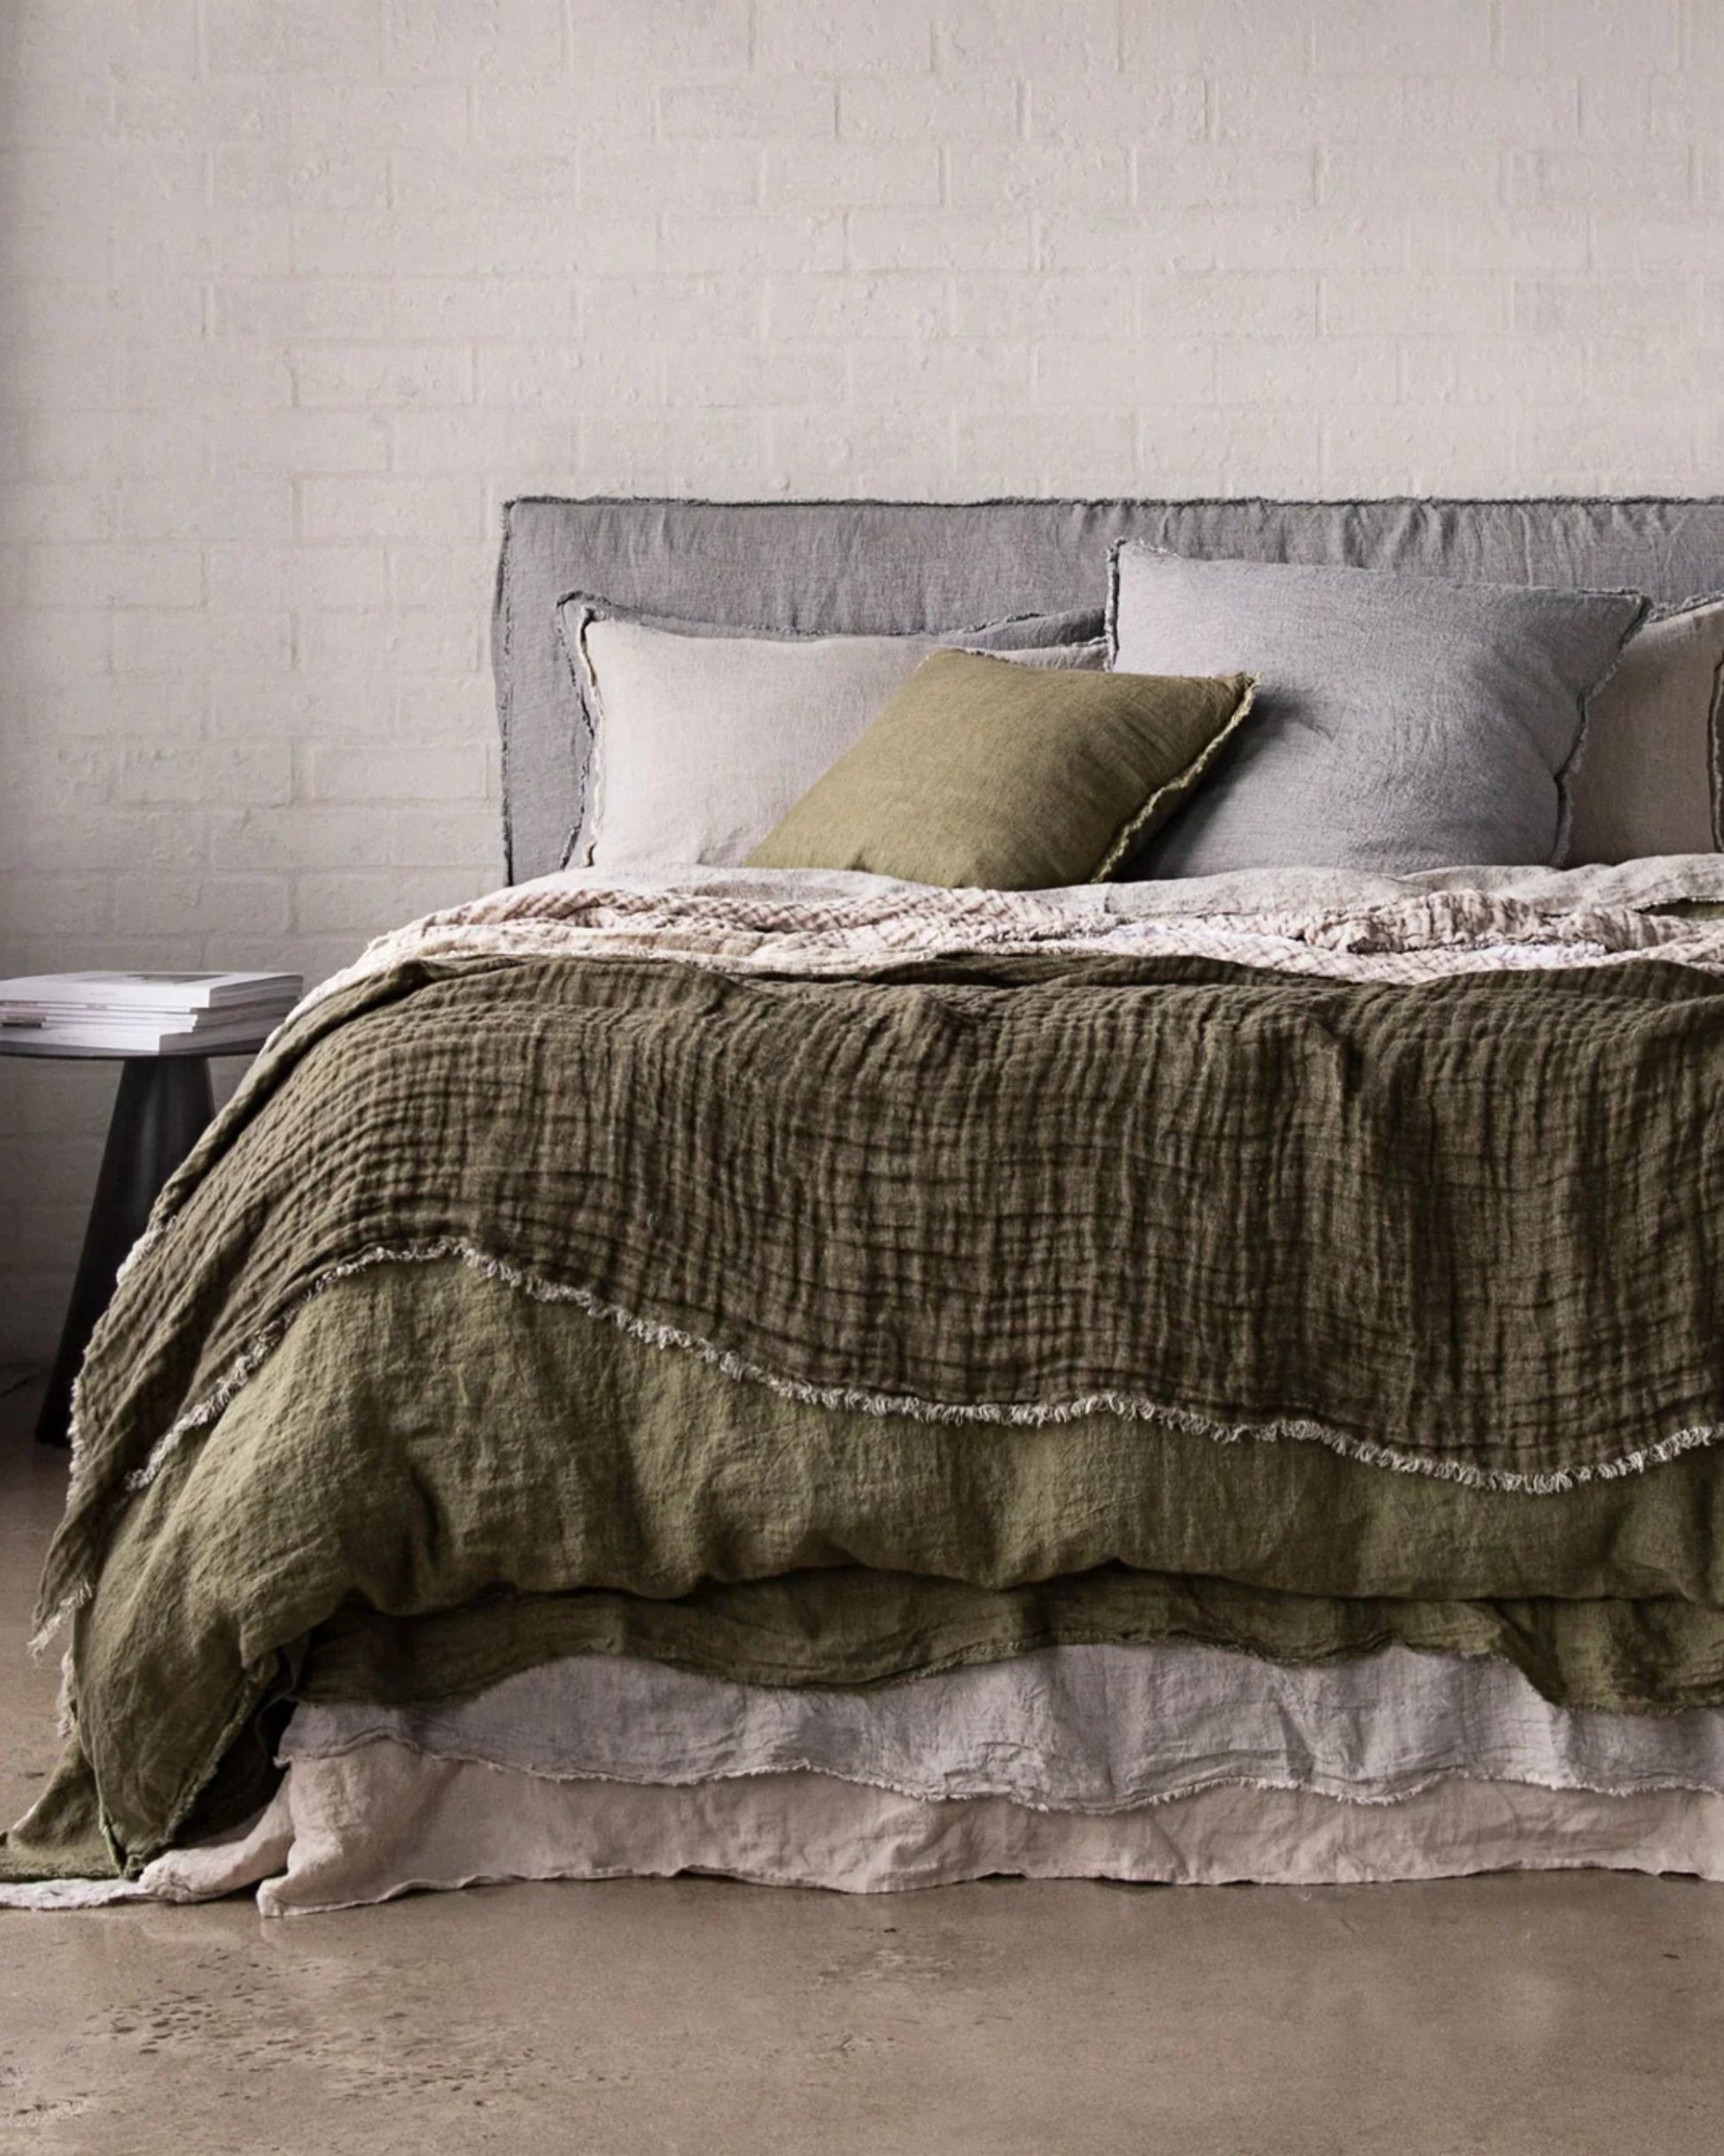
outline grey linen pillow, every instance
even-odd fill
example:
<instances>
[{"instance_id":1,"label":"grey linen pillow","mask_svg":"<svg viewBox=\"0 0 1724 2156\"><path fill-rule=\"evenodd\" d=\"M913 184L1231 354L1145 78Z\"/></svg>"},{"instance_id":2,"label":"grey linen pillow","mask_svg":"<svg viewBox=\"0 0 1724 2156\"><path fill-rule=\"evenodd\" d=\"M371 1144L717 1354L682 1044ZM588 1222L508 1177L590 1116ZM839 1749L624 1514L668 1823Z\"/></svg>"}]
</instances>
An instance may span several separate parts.
<instances>
[{"instance_id":1,"label":"grey linen pillow","mask_svg":"<svg viewBox=\"0 0 1724 2156\"><path fill-rule=\"evenodd\" d=\"M1252 671L1261 678L1254 715L1221 754L1199 795L1133 858L1129 875L1168 878L1277 866L1332 866L1402 873L1448 866L1559 863L1567 844L1569 812L1564 777L1582 735L1588 703L1648 610L1642 595L1464 582L1342 567L1185 558L1130 541L1114 549L1109 614L1111 665L1130 672L1197 675Z\"/></svg>"},{"instance_id":2,"label":"grey linen pillow","mask_svg":"<svg viewBox=\"0 0 1724 2156\"><path fill-rule=\"evenodd\" d=\"M559 629L592 738L587 798L571 864L634 871L680 862L740 863L821 774L860 738L926 657L943 647L977 650L1059 667L1099 665L1105 654L1099 612L1013 616L988 625L911 635L815 635L734 629L617 607L579 593L559 603Z\"/></svg>"}]
</instances>

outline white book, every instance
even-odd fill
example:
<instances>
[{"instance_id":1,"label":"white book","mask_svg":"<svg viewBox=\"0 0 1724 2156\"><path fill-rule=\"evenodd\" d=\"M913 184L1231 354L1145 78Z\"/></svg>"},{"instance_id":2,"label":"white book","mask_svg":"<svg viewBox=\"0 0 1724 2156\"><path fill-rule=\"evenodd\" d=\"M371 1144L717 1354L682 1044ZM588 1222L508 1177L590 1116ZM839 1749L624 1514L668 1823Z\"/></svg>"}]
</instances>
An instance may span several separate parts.
<instances>
[{"instance_id":1,"label":"white book","mask_svg":"<svg viewBox=\"0 0 1724 2156\"><path fill-rule=\"evenodd\" d=\"M0 1026L98 1024L113 1029L194 1034L215 1026L281 1016L293 1007L293 1000L283 997L268 1000L229 1005L208 1011L187 1012L173 1008L102 1008L65 1004L0 1004Z\"/></svg>"},{"instance_id":2,"label":"white book","mask_svg":"<svg viewBox=\"0 0 1724 2156\"><path fill-rule=\"evenodd\" d=\"M302 985L299 976L266 973L86 971L0 980L0 1006L17 1005L30 1009L122 1010L135 1008L159 1013L214 1011L231 1005L297 1000Z\"/></svg>"},{"instance_id":3,"label":"white book","mask_svg":"<svg viewBox=\"0 0 1724 2156\"><path fill-rule=\"evenodd\" d=\"M250 1014L223 1014L214 1021L192 1027L143 1024L91 1016L18 1027L17 1039L43 1052L56 1047L111 1049L148 1055L167 1050L218 1051L224 1046L256 1043L275 1029L287 1015L287 1006L268 1008Z\"/></svg>"}]
</instances>

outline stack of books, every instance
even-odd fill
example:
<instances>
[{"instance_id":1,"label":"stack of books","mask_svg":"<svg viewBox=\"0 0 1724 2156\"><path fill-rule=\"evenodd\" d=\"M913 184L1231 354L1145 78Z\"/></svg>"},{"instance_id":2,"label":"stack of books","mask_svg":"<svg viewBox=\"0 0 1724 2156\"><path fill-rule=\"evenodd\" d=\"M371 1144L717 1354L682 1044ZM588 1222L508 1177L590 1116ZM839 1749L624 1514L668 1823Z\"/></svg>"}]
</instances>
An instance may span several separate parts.
<instances>
[{"instance_id":1,"label":"stack of books","mask_svg":"<svg viewBox=\"0 0 1724 2156\"><path fill-rule=\"evenodd\" d=\"M89 972L0 980L0 1036L46 1052L54 1047L77 1047L143 1055L179 1051L218 1052L225 1047L251 1046L276 1027L299 999L300 976L268 973Z\"/></svg>"}]
</instances>

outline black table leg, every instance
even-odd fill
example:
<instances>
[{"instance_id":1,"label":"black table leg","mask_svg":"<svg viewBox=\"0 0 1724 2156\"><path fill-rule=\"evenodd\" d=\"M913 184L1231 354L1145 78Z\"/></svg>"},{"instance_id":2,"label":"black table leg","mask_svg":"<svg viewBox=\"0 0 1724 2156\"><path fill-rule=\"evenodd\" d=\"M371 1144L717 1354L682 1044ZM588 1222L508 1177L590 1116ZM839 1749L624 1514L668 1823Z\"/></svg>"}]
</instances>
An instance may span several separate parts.
<instances>
[{"instance_id":1,"label":"black table leg","mask_svg":"<svg viewBox=\"0 0 1724 2156\"><path fill-rule=\"evenodd\" d=\"M111 1297L119 1268L146 1225L155 1198L208 1124L214 1112L208 1062L201 1056L134 1058L125 1061L70 1304L35 1435L42 1443L63 1446L68 1443L72 1390L89 1339Z\"/></svg>"}]
</instances>

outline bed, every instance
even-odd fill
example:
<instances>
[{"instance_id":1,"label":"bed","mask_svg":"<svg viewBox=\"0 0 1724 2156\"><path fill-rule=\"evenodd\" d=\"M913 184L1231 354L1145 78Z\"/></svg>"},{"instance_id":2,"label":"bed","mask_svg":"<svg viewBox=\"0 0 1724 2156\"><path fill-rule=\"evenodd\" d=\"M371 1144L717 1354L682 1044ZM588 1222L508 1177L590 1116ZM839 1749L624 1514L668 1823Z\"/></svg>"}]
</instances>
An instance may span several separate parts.
<instances>
[{"instance_id":1,"label":"bed","mask_svg":"<svg viewBox=\"0 0 1724 2156\"><path fill-rule=\"evenodd\" d=\"M391 935L305 1000L161 1199L79 1381L71 1495L42 1590L43 1644L66 1630L66 1756L40 1802L0 1843L0 1903L36 1909L250 1891L282 1914L488 1880L711 1872L872 1891L996 1874L1314 1883L1574 1864L1724 1874L1724 861L1712 843L1720 502L762 503L524 500L508 509L493 625L509 883ZM920 681L1099 712L1129 649L1171 654L1139 676L1226 680L1151 826L1128 820L1140 864L1019 889L827 863L753 866L733 837L668 864L627 853L625 736L593 750L668 634L684 751L646 765L697 819L723 790L726 712L726 638L755 640L793 687L829 645ZM1469 861L1431 809L1418 861L1371 854L1435 704L1383 772L1361 763L1332 858L1243 863L1218 803L1271 734L1252 654L1192 627L1219 588L1189 564L1376 578L1342 592L1538 618L1527 711L1467 750L1454 813L1497 813L1523 769L1528 821ZM1654 629L1710 682L1703 727L1656 740L1598 702ZM1263 787L1285 853L1332 805L1296 792L1346 731L1277 705L1292 774ZM901 787L861 860L893 860L916 797ZM1674 845L1623 853L1639 788ZM1367 607L1356 663L1371 668L1394 636ZM1421 681L1471 627L1412 646ZM1573 728L1546 743L1536 715L1567 696ZM1395 685L1356 694L1371 731Z\"/></svg>"}]
</instances>

